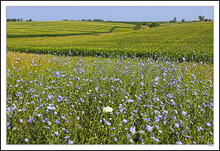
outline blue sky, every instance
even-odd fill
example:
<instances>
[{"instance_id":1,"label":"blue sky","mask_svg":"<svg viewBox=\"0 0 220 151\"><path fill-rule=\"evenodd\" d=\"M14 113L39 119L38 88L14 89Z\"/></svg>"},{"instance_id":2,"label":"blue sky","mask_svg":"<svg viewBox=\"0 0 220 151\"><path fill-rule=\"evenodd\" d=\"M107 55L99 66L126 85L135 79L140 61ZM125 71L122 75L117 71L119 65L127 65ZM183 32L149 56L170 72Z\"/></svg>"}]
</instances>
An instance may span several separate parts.
<instances>
[{"instance_id":1,"label":"blue sky","mask_svg":"<svg viewBox=\"0 0 220 151\"><path fill-rule=\"evenodd\" d=\"M28 6L29 7L7 6L7 18L17 18L30 19L30 18L34 21L54 21L66 19L80 20L81 19L104 19L105 21L109 20L116 21L168 21L176 17L178 22L179 20L184 19L187 21L198 20L199 15L205 16L205 18L212 19L214 18L213 13L213 7L181 7L168 7L160 6L150 7L143 6L145 7L109 7L111 6L103 7L97 7L87 6L78 7L80 6L75 7L69 6L71 7L53 7L55 6L47 7L49 6L41 7L36 6L32 7Z\"/></svg>"}]
</instances>

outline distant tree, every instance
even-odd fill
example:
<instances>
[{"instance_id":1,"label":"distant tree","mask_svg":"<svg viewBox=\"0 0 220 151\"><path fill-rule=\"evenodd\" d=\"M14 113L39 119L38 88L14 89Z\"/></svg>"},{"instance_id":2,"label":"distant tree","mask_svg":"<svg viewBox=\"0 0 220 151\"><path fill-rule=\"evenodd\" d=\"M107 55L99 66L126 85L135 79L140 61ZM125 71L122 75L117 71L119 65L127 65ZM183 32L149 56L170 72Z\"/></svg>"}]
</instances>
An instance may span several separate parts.
<instances>
[{"instance_id":1,"label":"distant tree","mask_svg":"<svg viewBox=\"0 0 220 151\"><path fill-rule=\"evenodd\" d=\"M175 16L173 20L174 23L178 21L177 20Z\"/></svg>"},{"instance_id":2,"label":"distant tree","mask_svg":"<svg viewBox=\"0 0 220 151\"><path fill-rule=\"evenodd\" d=\"M32 21L32 19L28 19L30 20L25 20L28 21Z\"/></svg>"},{"instance_id":3,"label":"distant tree","mask_svg":"<svg viewBox=\"0 0 220 151\"><path fill-rule=\"evenodd\" d=\"M134 28L132 29L136 30L140 30L142 27L142 23L141 22L137 22Z\"/></svg>"},{"instance_id":4,"label":"distant tree","mask_svg":"<svg viewBox=\"0 0 220 151\"><path fill-rule=\"evenodd\" d=\"M93 19L93 22L103 22L105 20L101 19Z\"/></svg>"},{"instance_id":5,"label":"distant tree","mask_svg":"<svg viewBox=\"0 0 220 151\"><path fill-rule=\"evenodd\" d=\"M182 19L181 22L185 22L185 19Z\"/></svg>"},{"instance_id":6,"label":"distant tree","mask_svg":"<svg viewBox=\"0 0 220 151\"><path fill-rule=\"evenodd\" d=\"M210 21L211 21L211 19L207 20Z\"/></svg>"},{"instance_id":7,"label":"distant tree","mask_svg":"<svg viewBox=\"0 0 220 151\"><path fill-rule=\"evenodd\" d=\"M198 16L199 20L200 21L204 21L205 17L206 16L200 16L202 15Z\"/></svg>"},{"instance_id":8,"label":"distant tree","mask_svg":"<svg viewBox=\"0 0 220 151\"><path fill-rule=\"evenodd\" d=\"M169 22L173 23L177 22L177 20L175 16L174 19L169 21Z\"/></svg>"},{"instance_id":9,"label":"distant tree","mask_svg":"<svg viewBox=\"0 0 220 151\"><path fill-rule=\"evenodd\" d=\"M21 19L12 18L10 19L11 18L7 19L7 22L16 22L21 21ZM22 20L22 21L23 21L24 20Z\"/></svg>"},{"instance_id":10,"label":"distant tree","mask_svg":"<svg viewBox=\"0 0 220 151\"><path fill-rule=\"evenodd\" d=\"M208 20L208 19L204 19L205 22L210 20Z\"/></svg>"}]
</instances>

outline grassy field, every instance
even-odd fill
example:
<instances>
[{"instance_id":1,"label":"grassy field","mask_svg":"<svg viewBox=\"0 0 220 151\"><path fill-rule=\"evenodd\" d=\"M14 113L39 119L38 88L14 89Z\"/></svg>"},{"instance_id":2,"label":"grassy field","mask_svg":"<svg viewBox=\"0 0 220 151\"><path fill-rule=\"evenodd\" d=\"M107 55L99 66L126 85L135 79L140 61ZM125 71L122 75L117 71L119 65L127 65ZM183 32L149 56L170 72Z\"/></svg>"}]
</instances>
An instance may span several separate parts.
<instances>
[{"instance_id":1,"label":"grassy field","mask_svg":"<svg viewBox=\"0 0 220 151\"><path fill-rule=\"evenodd\" d=\"M7 49L11 51L28 52L34 53L34 52L47 54L66 55L70 55L93 56L97 55L110 57L108 56L126 55L131 56L135 55L139 57L152 57L156 59L161 58L168 60L177 60L182 61L183 56L187 61L206 61L213 62L213 22L192 22L190 23L167 24L167 25L155 28L149 28L142 30L135 30L124 32L117 32L101 34L89 35L68 36L52 37L42 37L8 38L7 41ZM111 24L109 23L101 23L104 24ZM8 33L10 29L8 26ZM35 34L33 32L33 37ZM14 25L16 26L16 22Z\"/></svg>"},{"instance_id":2,"label":"grassy field","mask_svg":"<svg viewBox=\"0 0 220 151\"><path fill-rule=\"evenodd\" d=\"M132 30L122 23L117 23L127 28L116 28L110 33L97 33L93 35L70 35L65 31L67 36L55 35L60 33L55 28L50 32L51 36L40 37L35 31L31 37L22 35L21 30L7 31L12 35L19 35L15 37L8 36L7 43L7 144L213 144L214 140L213 135L213 111L214 107L213 92L213 22L191 22L174 24L168 23L159 27L139 30ZM26 35L31 35L32 28L24 29ZM14 29L19 26L15 23L10 25L10 29ZM49 30L48 26L41 29L41 33ZM116 26L111 23L112 26L104 30L107 31ZM90 30L84 29L85 33L91 33L92 26ZM98 27L92 27L99 32ZM106 25L110 23L96 23ZM26 26L30 27L29 21Z\"/></svg>"},{"instance_id":3,"label":"grassy field","mask_svg":"<svg viewBox=\"0 0 220 151\"><path fill-rule=\"evenodd\" d=\"M77 35L87 35L99 33L108 33L113 31L114 29L119 28L124 28L128 30L132 30L133 25L126 24L122 23L109 23L97 22L93 22L83 21L85 22L79 21L43 21L39 22L7 22L7 36L8 38L15 37L35 37L56 36Z\"/></svg>"}]
</instances>

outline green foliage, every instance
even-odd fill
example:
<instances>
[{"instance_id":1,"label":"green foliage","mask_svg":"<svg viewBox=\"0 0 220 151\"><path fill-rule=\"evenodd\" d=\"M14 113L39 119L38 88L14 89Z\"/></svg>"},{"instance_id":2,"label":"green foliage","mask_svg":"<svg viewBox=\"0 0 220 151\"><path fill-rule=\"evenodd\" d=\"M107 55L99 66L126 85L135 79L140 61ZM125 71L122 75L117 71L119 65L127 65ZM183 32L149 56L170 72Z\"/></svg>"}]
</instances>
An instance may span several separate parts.
<instances>
[{"instance_id":1,"label":"green foliage","mask_svg":"<svg viewBox=\"0 0 220 151\"><path fill-rule=\"evenodd\" d=\"M134 28L132 29L136 30L140 30L142 27L142 23L141 22L137 22Z\"/></svg>"},{"instance_id":2,"label":"green foliage","mask_svg":"<svg viewBox=\"0 0 220 151\"><path fill-rule=\"evenodd\" d=\"M169 21L169 22L176 23L177 21L176 17L174 17L174 19Z\"/></svg>"},{"instance_id":3,"label":"green foliage","mask_svg":"<svg viewBox=\"0 0 220 151\"><path fill-rule=\"evenodd\" d=\"M21 22L25 21L21 18L15 19L17 18L10 18L12 19L8 18L7 21L8 22Z\"/></svg>"},{"instance_id":4,"label":"green foliage","mask_svg":"<svg viewBox=\"0 0 220 151\"><path fill-rule=\"evenodd\" d=\"M156 22L152 22L154 23L148 23L147 26L151 28L155 27L159 27L160 25L160 23Z\"/></svg>"},{"instance_id":5,"label":"green foliage","mask_svg":"<svg viewBox=\"0 0 220 151\"><path fill-rule=\"evenodd\" d=\"M198 16L199 20L200 21L204 21L205 20L205 16L200 16L202 15Z\"/></svg>"},{"instance_id":6,"label":"green foliage","mask_svg":"<svg viewBox=\"0 0 220 151\"><path fill-rule=\"evenodd\" d=\"M185 19L182 19L181 22L185 22Z\"/></svg>"},{"instance_id":7,"label":"green foliage","mask_svg":"<svg viewBox=\"0 0 220 151\"><path fill-rule=\"evenodd\" d=\"M102 19L93 19L93 22L104 22L104 20Z\"/></svg>"}]
</instances>

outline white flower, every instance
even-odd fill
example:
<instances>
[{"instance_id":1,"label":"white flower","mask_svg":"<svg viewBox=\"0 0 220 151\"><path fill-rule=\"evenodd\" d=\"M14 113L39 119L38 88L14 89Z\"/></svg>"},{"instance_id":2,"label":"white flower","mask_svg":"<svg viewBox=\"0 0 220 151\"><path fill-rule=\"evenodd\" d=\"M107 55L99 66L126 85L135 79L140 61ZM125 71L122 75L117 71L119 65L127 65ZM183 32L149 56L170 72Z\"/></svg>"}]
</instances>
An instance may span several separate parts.
<instances>
[{"instance_id":1,"label":"white flower","mask_svg":"<svg viewBox=\"0 0 220 151\"><path fill-rule=\"evenodd\" d=\"M114 109L108 106L106 107L104 107L103 110L105 113L112 112L113 110Z\"/></svg>"}]
</instances>

